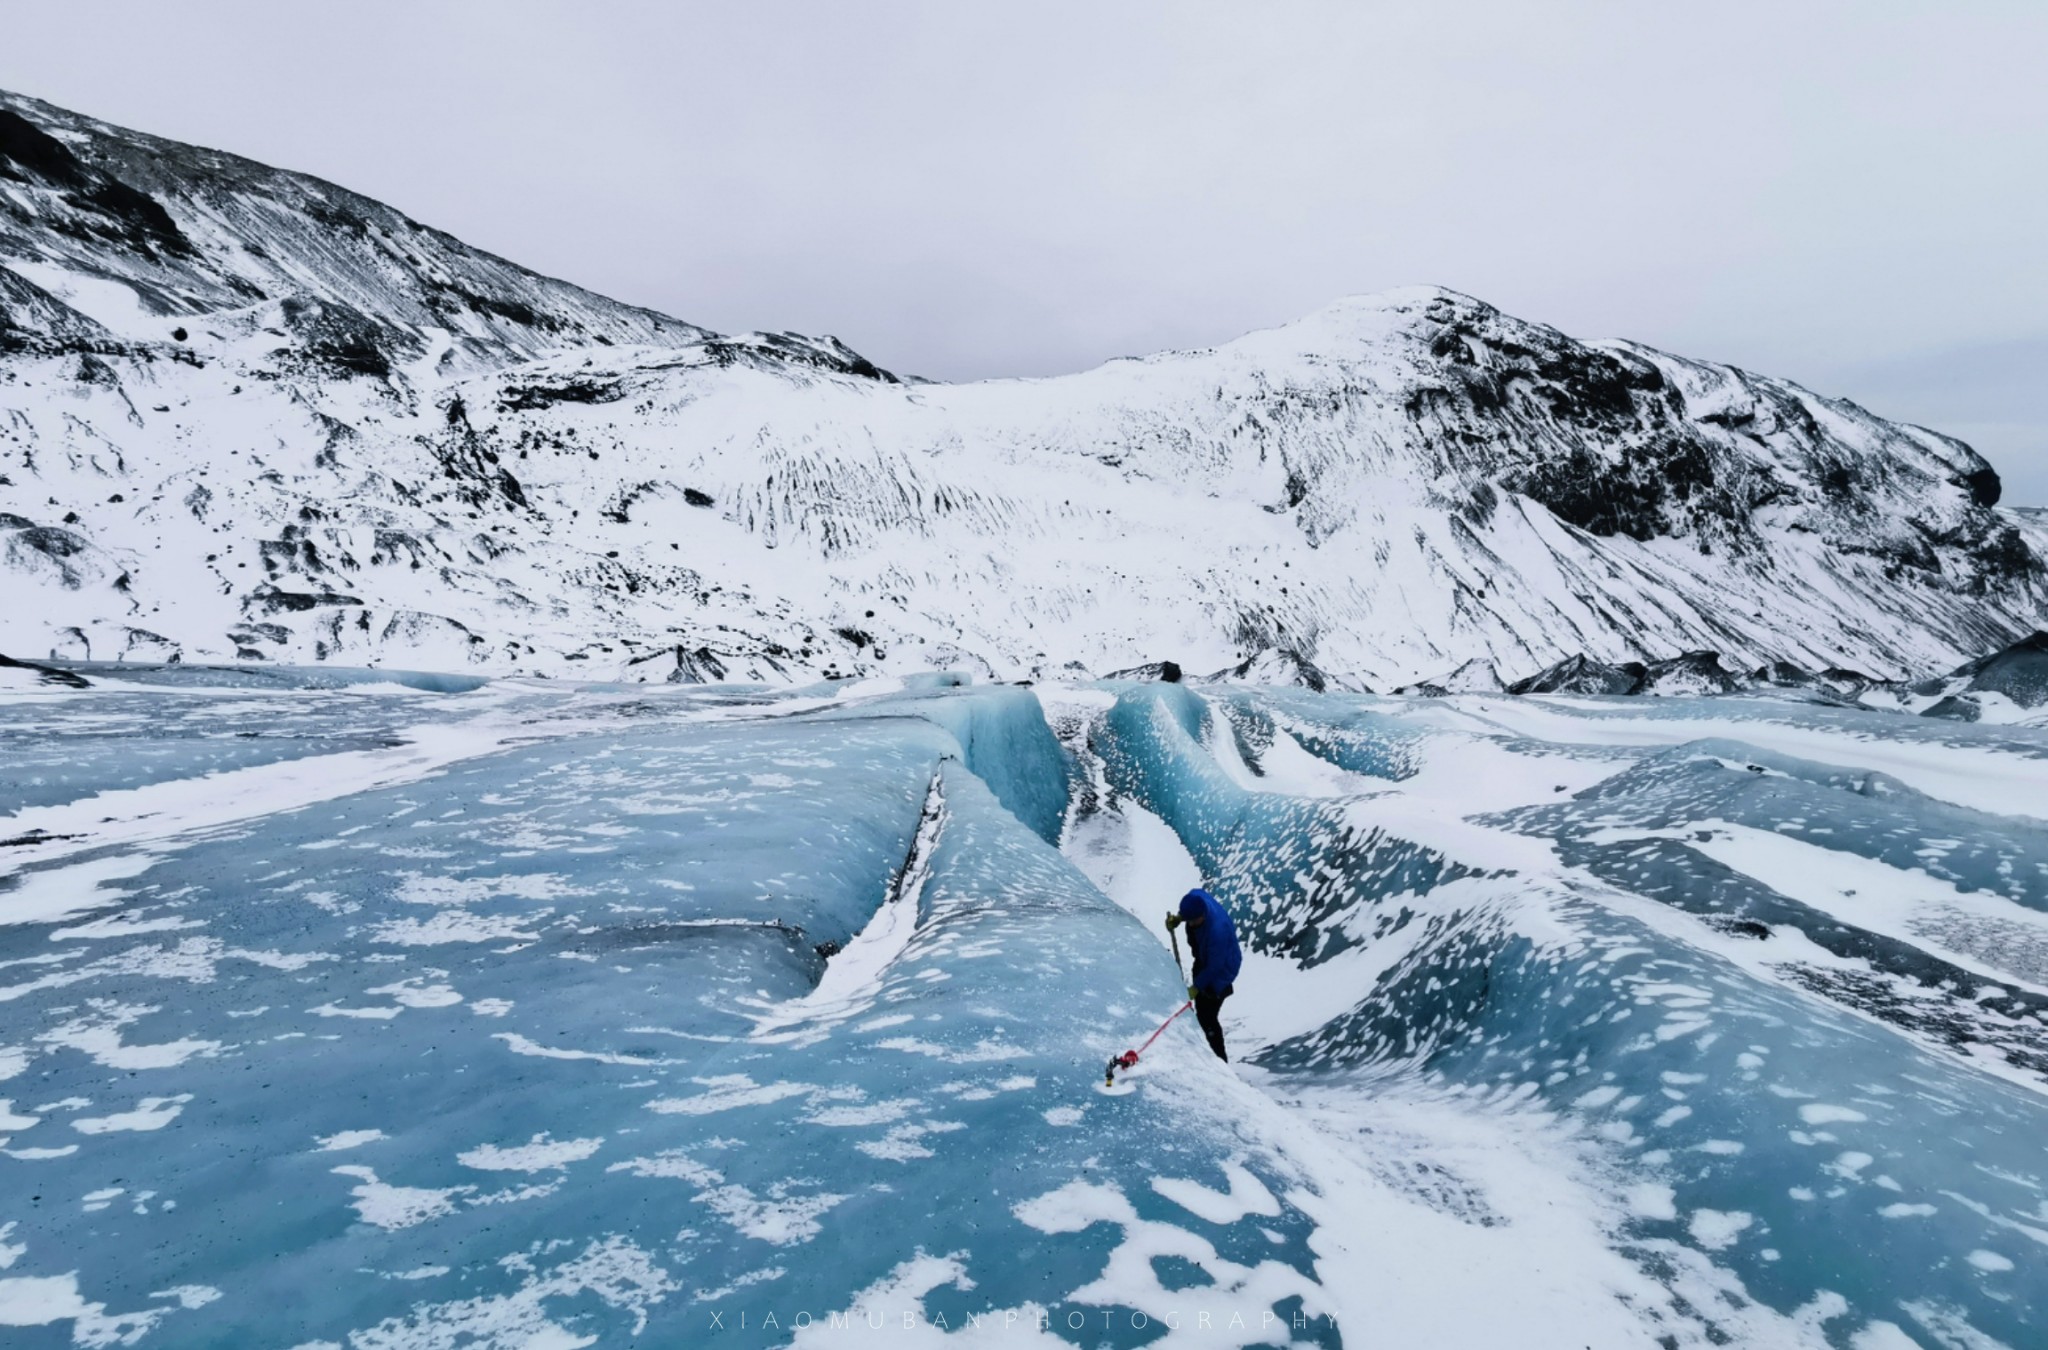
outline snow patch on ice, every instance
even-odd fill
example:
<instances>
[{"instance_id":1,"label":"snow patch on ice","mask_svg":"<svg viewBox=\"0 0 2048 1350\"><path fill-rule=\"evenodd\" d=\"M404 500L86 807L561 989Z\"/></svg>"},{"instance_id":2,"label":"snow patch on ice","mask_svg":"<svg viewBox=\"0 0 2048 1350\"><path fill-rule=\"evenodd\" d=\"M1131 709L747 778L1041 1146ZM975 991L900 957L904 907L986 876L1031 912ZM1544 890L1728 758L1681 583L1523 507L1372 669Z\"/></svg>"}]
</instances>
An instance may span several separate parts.
<instances>
[{"instance_id":1,"label":"snow patch on ice","mask_svg":"<svg viewBox=\"0 0 2048 1350\"><path fill-rule=\"evenodd\" d=\"M976 1283L967 1275L964 1251L936 1257L921 1251L895 1266L890 1273L856 1294L847 1308L812 1320L794 1332L787 1350L824 1350L847 1345L888 1347L892 1350L951 1350L954 1346L1015 1345L1024 1350L1071 1350L1071 1343L1045 1329L1047 1310L1035 1303L962 1315L961 1326L947 1326L943 1314L932 1315L925 1307L926 1296L945 1286L968 1292Z\"/></svg>"},{"instance_id":2,"label":"snow patch on ice","mask_svg":"<svg viewBox=\"0 0 2048 1350\"><path fill-rule=\"evenodd\" d=\"M809 1242L821 1232L820 1216L851 1198L847 1195L817 1191L797 1193L813 1183L790 1179L774 1183L763 1198L744 1186L726 1182L723 1174L675 1150L650 1157L636 1158L611 1165L606 1171L682 1180L699 1188L691 1199L704 1205L742 1235L782 1247Z\"/></svg>"},{"instance_id":3,"label":"snow patch on ice","mask_svg":"<svg viewBox=\"0 0 2048 1350\"><path fill-rule=\"evenodd\" d=\"M1224 1168L1229 1184L1228 1192L1219 1192L1188 1179L1154 1176L1149 1183L1154 1191L1208 1222L1223 1225L1234 1223L1247 1215L1277 1216L1282 1212L1279 1202L1261 1181L1240 1163L1230 1161Z\"/></svg>"},{"instance_id":4,"label":"snow patch on ice","mask_svg":"<svg viewBox=\"0 0 2048 1350\"><path fill-rule=\"evenodd\" d=\"M330 1169L334 1174L355 1179L359 1182L352 1190L354 1208L363 1222L391 1231L415 1226L456 1211L455 1198L475 1190L468 1186L440 1189L395 1186L381 1181L373 1169L358 1165L346 1165Z\"/></svg>"},{"instance_id":5,"label":"snow patch on ice","mask_svg":"<svg viewBox=\"0 0 2048 1350\"><path fill-rule=\"evenodd\" d=\"M135 1344L171 1310L163 1307L109 1315L103 1303L87 1302L79 1287L76 1271L61 1276L0 1278L0 1327L36 1327L71 1321L73 1345L92 1348Z\"/></svg>"},{"instance_id":6,"label":"snow patch on ice","mask_svg":"<svg viewBox=\"0 0 2048 1350\"><path fill-rule=\"evenodd\" d=\"M657 1099L647 1103L647 1109L663 1114L702 1115L770 1103L795 1096L813 1093L817 1090L810 1084L787 1082L758 1085L745 1074L733 1074L693 1080L707 1087L707 1091L690 1097Z\"/></svg>"},{"instance_id":7,"label":"snow patch on ice","mask_svg":"<svg viewBox=\"0 0 2048 1350\"><path fill-rule=\"evenodd\" d=\"M119 902L131 893L122 889L107 889L107 883L127 880L144 874L161 861L160 855L128 852L60 866L22 871L12 889L0 891L0 925L56 923ZM0 880L9 869L0 865Z\"/></svg>"},{"instance_id":8,"label":"snow patch on ice","mask_svg":"<svg viewBox=\"0 0 2048 1350\"><path fill-rule=\"evenodd\" d=\"M649 1254L627 1237L611 1235L589 1243L580 1255L541 1274L532 1258L542 1247L504 1259L500 1264L523 1275L522 1287L513 1292L418 1305L402 1317L389 1318L350 1335L351 1344L361 1350L441 1350L458 1346L518 1348L522 1350L566 1350L596 1344L596 1337L579 1335L548 1315L549 1301L581 1300L592 1296L604 1305L632 1314L634 1335L645 1329L649 1309L682 1288Z\"/></svg>"},{"instance_id":9,"label":"snow patch on ice","mask_svg":"<svg viewBox=\"0 0 2048 1350\"><path fill-rule=\"evenodd\" d=\"M1868 1121L1867 1115L1852 1108L1820 1103L1807 1103L1798 1108L1800 1117L1807 1125L1820 1125L1834 1123L1854 1123Z\"/></svg>"},{"instance_id":10,"label":"snow patch on ice","mask_svg":"<svg viewBox=\"0 0 2048 1350\"><path fill-rule=\"evenodd\" d=\"M1734 1244L1742 1232L1750 1227L1754 1221L1752 1215L1738 1211L1721 1211L1705 1208L1693 1211L1688 1224L1688 1233L1703 1247L1712 1251L1719 1251Z\"/></svg>"},{"instance_id":11,"label":"snow patch on ice","mask_svg":"<svg viewBox=\"0 0 2048 1350\"><path fill-rule=\"evenodd\" d=\"M381 922L372 927L374 941L400 946L425 946L502 941L536 941L540 935L526 930L525 925L550 916L549 910L541 910L525 916L509 915L478 915L458 908L444 910L425 920L408 918Z\"/></svg>"},{"instance_id":12,"label":"snow patch on ice","mask_svg":"<svg viewBox=\"0 0 2048 1350\"><path fill-rule=\"evenodd\" d=\"M99 1117L78 1119L71 1122L72 1128L89 1136L118 1132L147 1132L161 1129L182 1113L184 1104L194 1099L190 1093L167 1097L143 1097L136 1110Z\"/></svg>"},{"instance_id":13,"label":"snow patch on ice","mask_svg":"<svg viewBox=\"0 0 2048 1350\"><path fill-rule=\"evenodd\" d=\"M533 1057L561 1060L576 1060L644 1068L657 1065L663 1062L657 1059L607 1052L567 1049L545 1046L517 1033L493 1033L492 1038L504 1042L513 1053Z\"/></svg>"},{"instance_id":14,"label":"snow patch on ice","mask_svg":"<svg viewBox=\"0 0 2048 1350\"><path fill-rule=\"evenodd\" d=\"M381 1129L373 1128L338 1132L328 1136L316 1136L315 1142L319 1145L319 1151L342 1151L355 1148L388 1137Z\"/></svg>"},{"instance_id":15,"label":"snow patch on ice","mask_svg":"<svg viewBox=\"0 0 2048 1350\"><path fill-rule=\"evenodd\" d=\"M533 1172L548 1170L564 1170L569 1164L592 1156L602 1146L603 1138L590 1138L552 1141L547 1133L535 1134L527 1144L509 1147L486 1144L459 1154L458 1161L477 1170Z\"/></svg>"}]
</instances>

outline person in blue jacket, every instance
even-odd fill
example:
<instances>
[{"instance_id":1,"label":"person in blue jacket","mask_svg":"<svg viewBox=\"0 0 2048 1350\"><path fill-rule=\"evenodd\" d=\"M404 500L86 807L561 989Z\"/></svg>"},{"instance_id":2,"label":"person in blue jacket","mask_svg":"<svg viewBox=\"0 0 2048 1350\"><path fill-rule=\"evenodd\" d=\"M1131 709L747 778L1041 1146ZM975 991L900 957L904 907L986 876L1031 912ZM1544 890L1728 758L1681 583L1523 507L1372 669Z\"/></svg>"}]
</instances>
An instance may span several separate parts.
<instances>
[{"instance_id":1,"label":"person in blue jacket","mask_svg":"<svg viewBox=\"0 0 2048 1350\"><path fill-rule=\"evenodd\" d=\"M1169 913L1165 922L1170 931L1185 924L1192 956L1192 983L1188 989L1200 1024L1215 1055L1228 1061L1219 1015L1222 1002L1234 992L1234 981L1241 968L1241 953L1232 920L1215 897L1202 888L1189 891L1180 901L1177 913Z\"/></svg>"}]
</instances>

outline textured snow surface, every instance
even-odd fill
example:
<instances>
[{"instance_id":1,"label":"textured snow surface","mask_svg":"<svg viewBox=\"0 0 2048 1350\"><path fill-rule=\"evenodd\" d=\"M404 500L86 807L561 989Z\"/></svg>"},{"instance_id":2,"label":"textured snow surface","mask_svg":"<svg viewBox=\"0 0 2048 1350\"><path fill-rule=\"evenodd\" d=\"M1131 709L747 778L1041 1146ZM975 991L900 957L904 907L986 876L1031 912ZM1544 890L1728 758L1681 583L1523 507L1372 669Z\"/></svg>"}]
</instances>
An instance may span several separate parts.
<instances>
[{"instance_id":1,"label":"textured snow surface","mask_svg":"<svg viewBox=\"0 0 2048 1350\"><path fill-rule=\"evenodd\" d=\"M1583 343L1446 290L1417 289L1352 300L1212 350L1159 354L1057 379L947 385L897 380L831 339L718 335L524 272L334 186L0 95L0 444L0 652L19 658L324 662L641 680L769 680L951 668L1007 677L1072 678L1173 659L1194 676L1228 670L1266 682L1488 691L1580 654L1605 663L1714 651L1745 673L1775 659L1887 678L1943 670L2041 627L2047 590L2038 520L1997 508L1997 474L1965 444L1769 378L1616 342ZM1663 693L1704 688L1689 667L1654 682Z\"/></svg>"},{"instance_id":2,"label":"textured snow surface","mask_svg":"<svg viewBox=\"0 0 2048 1350\"><path fill-rule=\"evenodd\" d=\"M1013 1345L2038 1346L2048 1325L2048 830L2048 733L1758 699L1404 698L1132 683L1016 689L921 677L790 690L519 683L371 695L282 668L260 689L192 684L11 693L0 786L0 1314L12 1345ZM1182 996L1160 917L1196 881L1236 913L1248 960L1224 1019L1239 1062L1220 1064L1182 1018L1110 1095L1101 1066L1146 1036Z\"/></svg>"}]
</instances>

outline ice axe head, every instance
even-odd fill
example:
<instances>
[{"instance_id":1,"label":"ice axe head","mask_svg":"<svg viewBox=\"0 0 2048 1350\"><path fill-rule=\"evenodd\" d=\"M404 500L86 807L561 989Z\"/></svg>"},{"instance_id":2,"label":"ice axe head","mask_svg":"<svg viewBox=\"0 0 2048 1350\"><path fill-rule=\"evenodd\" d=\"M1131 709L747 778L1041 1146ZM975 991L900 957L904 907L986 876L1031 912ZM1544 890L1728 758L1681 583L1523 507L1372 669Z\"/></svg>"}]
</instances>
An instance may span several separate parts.
<instances>
[{"instance_id":1,"label":"ice axe head","mask_svg":"<svg viewBox=\"0 0 2048 1350\"><path fill-rule=\"evenodd\" d=\"M1133 1050L1127 1050L1120 1055L1113 1057L1107 1068L1105 1086L1113 1086L1116 1071L1120 1068L1127 1070L1135 1065L1139 1058L1137 1051Z\"/></svg>"}]
</instances>

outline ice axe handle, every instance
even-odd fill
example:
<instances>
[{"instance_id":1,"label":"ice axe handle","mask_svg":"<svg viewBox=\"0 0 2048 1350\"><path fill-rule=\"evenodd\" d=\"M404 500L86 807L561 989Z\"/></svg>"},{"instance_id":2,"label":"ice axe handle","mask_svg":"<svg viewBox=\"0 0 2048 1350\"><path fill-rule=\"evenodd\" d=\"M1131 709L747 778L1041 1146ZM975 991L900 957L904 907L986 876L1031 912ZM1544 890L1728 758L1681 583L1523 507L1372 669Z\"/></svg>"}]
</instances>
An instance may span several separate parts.
<instances>
[{"instance_id":1,"label":"ice axe handle","mask_svg":"<svg viewBox=\"0 0 2048 1350\"><path fill-rule=\"evenodd\" d=\"M1180 949L1178 944L1177 931L1172 927L1168 928L1169 934L1175 956L1177 970L1181 972L1182 983L1187 982Z\"/></svg>"}]
</instances>

